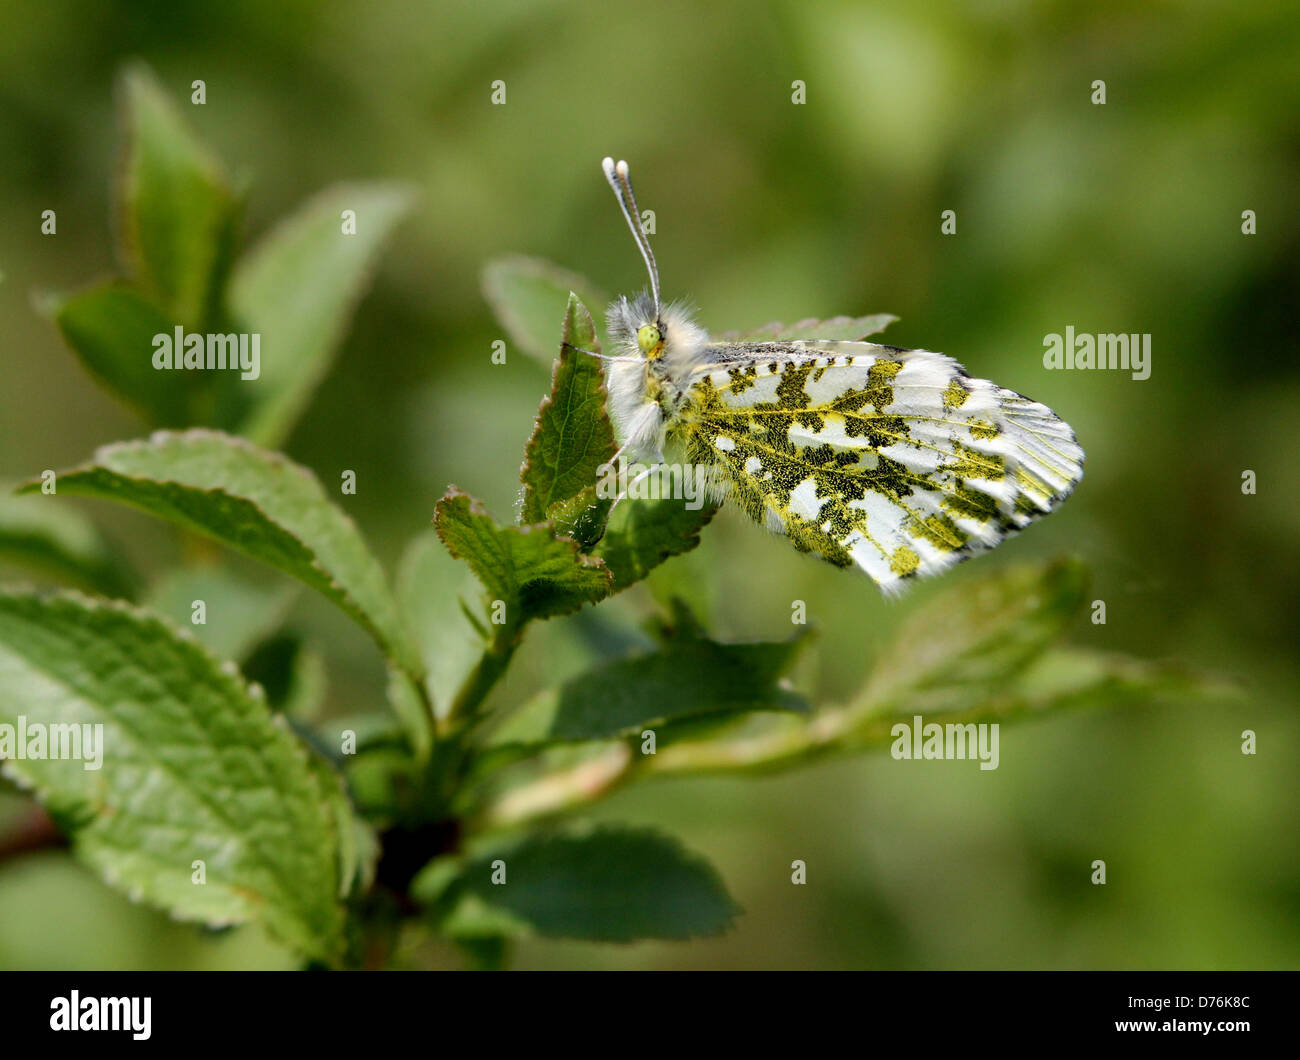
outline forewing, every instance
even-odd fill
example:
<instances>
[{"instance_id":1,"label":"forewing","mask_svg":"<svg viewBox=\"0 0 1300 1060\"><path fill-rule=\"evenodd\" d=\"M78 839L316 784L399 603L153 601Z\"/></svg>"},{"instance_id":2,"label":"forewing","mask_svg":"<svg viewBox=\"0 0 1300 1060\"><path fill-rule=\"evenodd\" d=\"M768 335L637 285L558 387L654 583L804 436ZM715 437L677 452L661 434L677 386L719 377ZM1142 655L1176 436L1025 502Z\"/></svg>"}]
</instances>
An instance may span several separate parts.
<instances>
[{"instance_id":1,"label":"forewing","mask_svg":"<svg viewBox=\"0 0 1300 1060\"><path fill-rule=\"evenodd\" d=\"M789 537L794 546L842 566L858 565L886 590L898 588L904 579L932 574L995 544L1058 506L1082 477L1083 452L1069 427L1048 408L985 380L968 377L955 361L941 354L856 342L810 341L798 343L733 343L709 347L710 361L690 379L678 423L692 463L717 465L717 477L752 518Z\"/></svg>"}]
</instances>

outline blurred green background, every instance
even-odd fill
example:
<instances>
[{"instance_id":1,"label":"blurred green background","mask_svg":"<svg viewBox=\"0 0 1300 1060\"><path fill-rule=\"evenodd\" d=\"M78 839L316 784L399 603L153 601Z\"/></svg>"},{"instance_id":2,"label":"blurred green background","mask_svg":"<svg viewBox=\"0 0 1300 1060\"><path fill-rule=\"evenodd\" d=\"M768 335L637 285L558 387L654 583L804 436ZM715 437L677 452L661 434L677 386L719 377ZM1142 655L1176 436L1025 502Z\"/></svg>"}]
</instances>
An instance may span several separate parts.
<instances>
[{"instance_id":1,"label":"blurred green background","mask_svg":"<svg viewBox=\"0 0 1300 1060\"><path fill-rule=\"evenodd\" d=\"M117 150L112 78L130 57L150 63L199 133L250 186L245 230L254 236L322 186L351 177L408 180L421 200L386 252L335 368L286 448L328 481L354 468L360 487L347 506L391 569L451 480L510 517L522 447L548 377L522 353L493 367L490 344L501 334L478 290L483 263L509 251L551 257L612 291L640 289L643 269L597 164L606 153L630 160L643 209L654 209L665 295L690 297L712 330L843 313L897 313L884 341L948 352L979 374L1048 403L1073 425L1088 454L1085 482L1062 511L949 579L1020 558L1076 551L1090 563L1109 622L1076 630L1080 644L1185 661L1239 682L1240 700L1171 701L1003 727L1000 769L983 773L972 763L850 759L775 778L673 781L624 790L598 812L669 828L716 862L747 914L720 940L621 947L531 942L516 952L519 967L1290 968L1300 966L1300 815L1297 630L1300 625L1300 403L1294 316L1299 277L1300 20L1289 2L865 4L823 0L717 4L252 2L93 5L52 0L9 7L0 41L0 479L75 464L97 445L145 430L91 381L33 305L41 291L75 289L113 269L108 193ZM816 564L727 511L705 534L702 548L599 611L534 629L505 693L521 696L598 658L610 624L633 631L667 589L684 590L724 640L787 637L792 599L803 599L820 635L797 680L819 703L851 695L893 628L934 586L887 603L868 581ZM41 854L0 865L0 967L289 967L292 960L253 929L207 936L112 894L63 854ZM292 620L326 648L332 711L378 707L384 682L378 653L329 604L302 594ZM1043 370L1043 335L1076 331L1152 333L1152 376ZM93 503L85 508L149 572L177 559L165 526ZM455 953L412 939L403 958L413 965L458 963ZM43 209L58 210L58 236L39 234ZM808 886L788 882L794 858L808 862ZM1088 883L1093 859L1107 861L1107 886ZM207 81L207 105L189 105L193 79ZM940 235L940 211L956 210L957 234ZM489 105L493 80L507 82L507 105ZM1242 470L1258 473L1258 495L1241 494ZM1245 728L1258 732L1258 755L1240 753ZM1107 104L1089 103L1095 79L1106 80ZM807 82L807 104L791 104L793 80ZM1256 211L1258 235L1241 233L1245 209ZM0 792L0 820L22 804Z\"/></svg>"}]
</instances>

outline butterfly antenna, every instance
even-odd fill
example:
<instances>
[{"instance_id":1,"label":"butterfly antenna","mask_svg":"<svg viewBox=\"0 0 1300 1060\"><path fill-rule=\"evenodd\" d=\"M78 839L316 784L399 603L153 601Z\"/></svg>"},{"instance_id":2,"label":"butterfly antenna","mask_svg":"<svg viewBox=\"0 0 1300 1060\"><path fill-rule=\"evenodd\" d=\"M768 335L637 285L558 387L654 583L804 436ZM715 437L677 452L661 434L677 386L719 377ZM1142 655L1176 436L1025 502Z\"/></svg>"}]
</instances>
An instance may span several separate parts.
<instances>
[{"instance_id":1,"label":"butterfly antenna","mask_svg":"<svg viewBox=\"0 0 1300 1060\"><path fill-rule=\"evenodd\" d=\"M621 160L616 164L609 156L601 162L604 173L619 202L620 207L636 241L648 270L656 312L660 309L660 286L657 265L648 238L640 224L640 216L630 182L628 164Z\"/></svg>"}]
</instances>

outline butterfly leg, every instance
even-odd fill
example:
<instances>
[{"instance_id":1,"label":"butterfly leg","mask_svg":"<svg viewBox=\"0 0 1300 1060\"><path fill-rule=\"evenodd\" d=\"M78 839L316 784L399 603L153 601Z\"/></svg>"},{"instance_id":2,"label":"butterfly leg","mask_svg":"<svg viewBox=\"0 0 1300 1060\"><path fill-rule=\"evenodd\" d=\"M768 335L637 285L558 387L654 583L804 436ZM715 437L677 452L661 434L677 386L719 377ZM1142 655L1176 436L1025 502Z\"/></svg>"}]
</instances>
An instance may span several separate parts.
<instances>
[{"instance_id":1,"label":"butterfly leg","mask_svg":"<svg viewBox=\"0 0 1300 1060\"><path fill-rule=\"evenodd\" d=\"M654 464L647 467L636 475L624 490L618 494L610 508L610 515L614 510L618 504L630 494L640 482L646 478L658 468L661 464Z\"/></svg>"}]
</instances>

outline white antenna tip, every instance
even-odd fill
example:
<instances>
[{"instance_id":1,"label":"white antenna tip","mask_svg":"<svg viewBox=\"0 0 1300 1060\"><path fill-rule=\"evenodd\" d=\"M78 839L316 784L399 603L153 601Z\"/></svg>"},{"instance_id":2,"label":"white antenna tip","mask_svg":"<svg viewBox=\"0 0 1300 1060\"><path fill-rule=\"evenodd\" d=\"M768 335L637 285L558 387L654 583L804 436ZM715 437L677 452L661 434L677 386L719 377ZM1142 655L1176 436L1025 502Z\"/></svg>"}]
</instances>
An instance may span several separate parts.
<instances>
[{"instance_id":1,"label":"white antenna tip","mask_svg":"<svg viewBox=\"0 0 1300 1060\"><path fill-rule=\"evenodd\" d=\"M606 175L611 178L614 176L615 170L614 160L610 157L606 156L602 161L602 168Z\"/></svg>"},{"instance_id":2,"label":"white antenna tip","mask_svg":"<svg viewBox=\"0 0 1300 1060\"><path fill-rule=\"evenodd\" d=\"M627 179L629 172L628 164L624 160L620 160L617 164L616 169L618 176L623 179Z\"/></svg>"}]
</instances>

